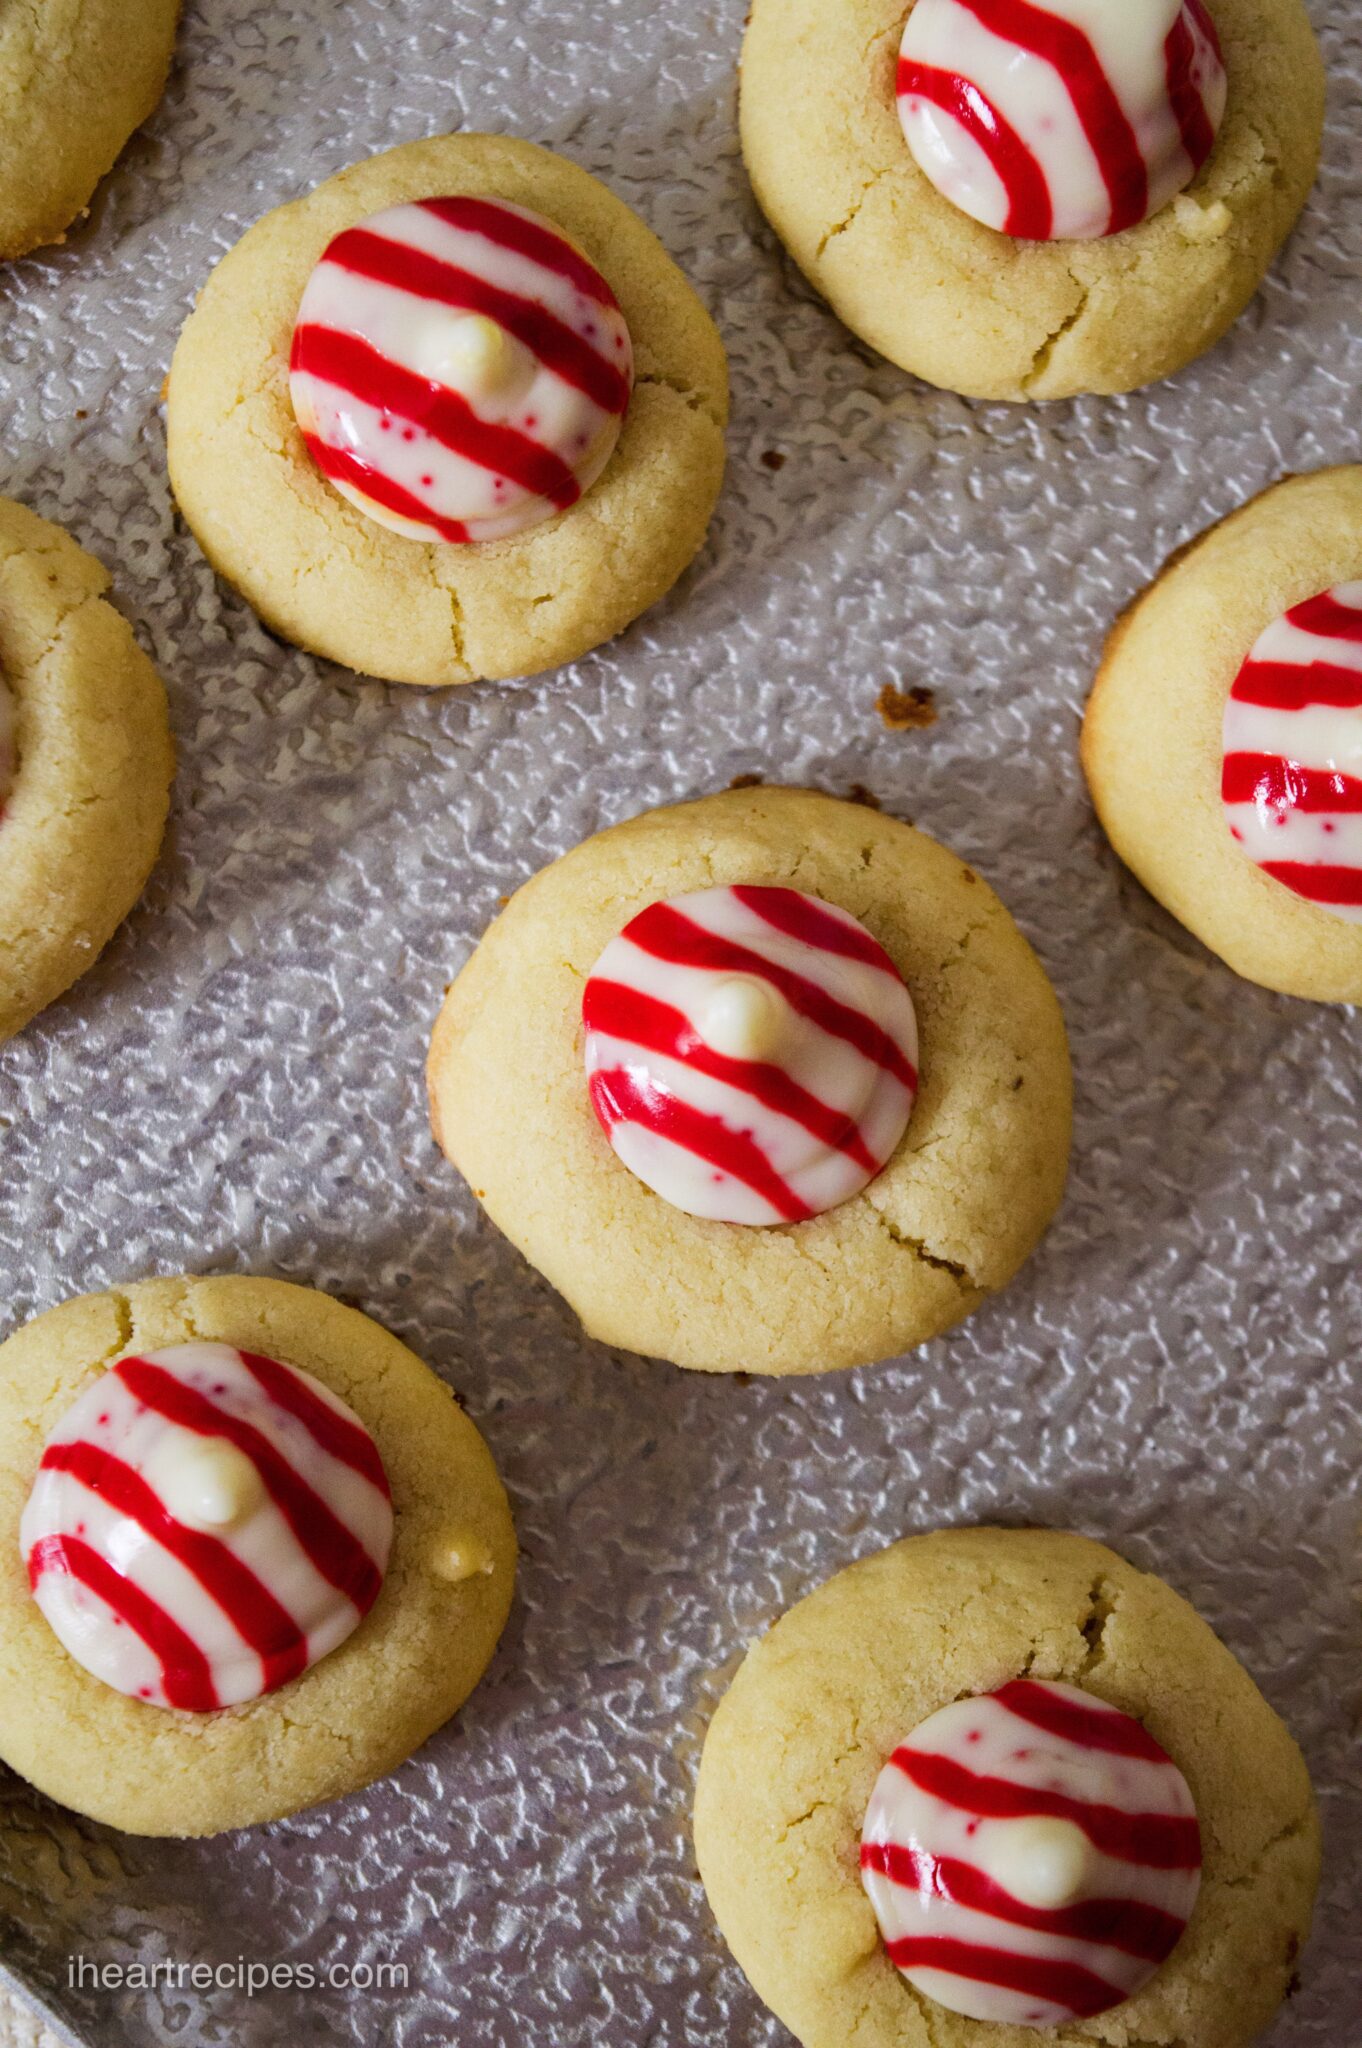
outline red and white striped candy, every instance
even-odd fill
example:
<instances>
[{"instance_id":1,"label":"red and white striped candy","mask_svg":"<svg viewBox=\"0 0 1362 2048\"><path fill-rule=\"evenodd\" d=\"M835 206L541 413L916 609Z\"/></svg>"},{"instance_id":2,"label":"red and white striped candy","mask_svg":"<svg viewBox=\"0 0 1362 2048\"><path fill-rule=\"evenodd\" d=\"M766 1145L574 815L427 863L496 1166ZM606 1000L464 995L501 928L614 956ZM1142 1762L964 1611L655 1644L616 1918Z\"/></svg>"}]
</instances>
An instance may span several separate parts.
<instances>
[{"instance_id":1,"label":"red and white striped candy","mask_svg":"<svg viewBox=\"0 0 1362 2048\"><path fill-rule=\"evenodd\" d=\"M1132 1997L1170 1955L1189 1920L1200 1885L1200 1834L1192 1797L1181 1772L1139 1722L1071 1685L1019 1679L988 1695L957 1701L927 1718L895 1752L874 1785L862 1834L861 1871L890 1958L915 1988L955 2013L1002 2024L1050 2027L1097 2014Z\"/></svg>"},{"instance_id":2,"label":"red and white striped candy","mask_svg":"<svg viewBox=\"0 0 1362 2048\"><path fill-rule=\"evenodd\" d=\"M21 1520L20 1539L34 1597L64 1646L79 1663L114 1689L158 1706L205 1712L262 1696L295 1678L348 1637L376 1598L386 1569L394 1519L388 1485L375 1443L347 1405L305 1371L218 1343L196 1343L123 1359L98 1377L74 1403L47 1444Z\"/></svg>"},{"instance_id":3,"label":"red and white striped candy","mask_svg":"<svg viewBox=\"0 0 1362 2048\"><path fill-rule=\"evenodd\" d=\"M572 506L599 476L616 445L632 389L633 361L628 328L609 284L549 220L505 201L464 196L432 199L388 208L339 233L327 247L304 291L292 345L289 383L294 411L312 458L337 489L380 523L419 541L483 542L515 533Z\"/></svg>"},{"instance_id":4,"label":"red and white striped candy","mask_svg":"<svg viewBox=\"0 0 1362 2048\"><path fill-rule=\"evenodd\" d=\"M647 907L604 950L587 981L582 1005L591 1103L619 1159L654 1191L689 1215L765 1226L801 1220L836 1206L864 1188L886 1165L909 1121L918 1085L916 1019L908 990L891 959L856 919L833 905L789 888L739 885L685 895Z\"/></svg>"},{"instance_id":5,"label":"red and white striped candy","mask_svg":"<svg viewBox=\"0 0 1362 2048\"><path fill-rule=\"evenodd\" d=\"M986 225L1023 240L1090 239L1121 232L1158 212L1195 177L1210 155L1227 105L1227 80L1215 26L1202 0L939 0L916 0L905 26L898 68L898 110L910 150L925 174L954 205Z\"/></svg>"},{"instance_id":6,"label":"red and white striped candy","mask_svg":"<svg viewBox=\"0 0 1362 2048\"><path fill-rule=\"evenodd\" d=\"M1222 795L1232 836L1266 874L1345 921L1362 923L1362 581L1343 584L1291 609L1259 637L1233 685L1224 717Z\"/></svg>"}]
</instances>

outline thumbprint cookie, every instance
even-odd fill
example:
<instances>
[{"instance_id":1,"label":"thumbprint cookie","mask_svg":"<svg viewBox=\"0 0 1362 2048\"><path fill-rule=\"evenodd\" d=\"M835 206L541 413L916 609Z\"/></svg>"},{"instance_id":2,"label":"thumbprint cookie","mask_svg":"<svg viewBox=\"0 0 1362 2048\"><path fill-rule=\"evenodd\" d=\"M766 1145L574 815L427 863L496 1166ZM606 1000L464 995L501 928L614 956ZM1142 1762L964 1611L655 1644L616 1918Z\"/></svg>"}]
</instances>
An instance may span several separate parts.
<instances>
[{"instance_id":1,"label":"thumbprint cookie","mask_svg":"<svg viewBox=\"0 0 1362 2048\"><path fill-rule=\"evenodd\" d=\"M894 362L928 381L972 396L1015 400L1125 391L1173 373L1218 341L1248 303L1300 212L1317 172L1324 106L1323 65L1302 0L912 0L754 0L742 54L740 112L743 152L760 205L799 266L852 331Z\"/></svg>"},{"instance_id":2,"label":"thumbprint cookie","mask_svg":"<svg viewBox=\"0 0 1362 2048\"><path fill-rule=\"evenodd\" d=\"M95 191L136 129L150 116L162 96L173 50L180 0L41 0L41 4L0 6L0 258L13 259L43 245L63 242L67 229L87 210Z\"/></svg>"},{"instance_id":3,"label":"thumbprint cookie","mask_svg":"<svg viewBox=\"0 0 1362 2048\"><path fill-rule=\"evenodd\" d=\"M1289 1732L1212 1629L1168 1586L1085 1536L1037 1529L965 1528L910 1537L842 1571L791 1609L750 1650L714 1714L704 1747L695 1801L695 1843L702 1879L723 1936L756 1991L806 2048L1021 2048L1038 2041L1159 2043L1166 2048L1246 2048L1287 1994L1310 1923L1320 1864L1319 1828L1307 1769Z\"/></svg>"},{"instance_id":4,"label":"thumbprint cookie","mask_svg":"<svg viewBox=\"0 0 1362 2048\"><path fill-rule=\"evenodd\" d=\"M490 928L450 988L431 1043L428 1072L435 1135L492 1217L604 1342L702 1370L805 1374L870 1362L920 1344L966 1316L1010 1279L1040 1239L1062 1195L1069 1145L1071 1083L1063 1019L1042 967L1001 903L973 871L921 832L860 806L801 789L739 789L642 816L590 839L527 883Z\"/></svg>"},{"instance_id":5,"label":"thumbprint cookie","mask_svg":"<svg viewBox=\"0 0 1362 2048\"><path fill-rule=\"evenodd\" d=\"M509 1509L486 1446L447 1388L407 1348L360 1313L303 1287L249 1277L150 1280L49 1310L0 1346L0 1432L7 1454L0 1480L0 1757L52 1798L130 1833L195 1837L268 1820L352 1791L396 1767L460 1706L480 1678L508 1616L516 1551Z\"/></svg>"},{"instance_id":6,"label":"thumbprint cookie","mask_svg":"<svg viewBox=\"0 0 1362 2048\"><path fill-rule=\"evenodd\" d=\"M1339 1003L1362 1001L1362 465L1291 477L1262 494L1180 552L1120 620L1109 640L1083 722L1082 758L1094 805L1117 853L1164 906L1241 976L1287 994Z\"/></svg>"},{"instance_id":7,"label":"thumbprint cookie","mask_svg":"<svg viewBox=\"0 0 1362 2048\"><path fill-rule=\"evenodd\" d=\"M545 149L513 138L460 133L409 144L354 166L256 224L216 267L179 339L168 383L168 453L175 496L208 558L276 633L314 652L386 680L428 685L521 677L573 660L619 632L670 588L701 547L722 479L728 374L719 335L693 291L643 222L591 175Z\"/></svg>"},{"instance_id":8,"label":"thumbprint cookie","mask_svg":"<svg viewBox=\"0 0 1362 2048\"><path fill-rule=\"evenodd\" d=\"M174 765L165 688L125 620L106 599L111 578L67 533L13 501L0 499L0 1041L13 1035L85 974L141 894L162 845Z\"/></svg>"}]
</instances>

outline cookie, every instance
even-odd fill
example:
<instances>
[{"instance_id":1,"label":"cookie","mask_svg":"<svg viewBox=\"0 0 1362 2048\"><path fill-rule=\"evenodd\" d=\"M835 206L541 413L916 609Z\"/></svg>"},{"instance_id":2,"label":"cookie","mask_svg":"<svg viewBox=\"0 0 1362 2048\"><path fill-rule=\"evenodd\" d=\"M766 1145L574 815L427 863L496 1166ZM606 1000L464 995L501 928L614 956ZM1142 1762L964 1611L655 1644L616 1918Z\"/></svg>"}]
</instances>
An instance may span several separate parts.
<instances>
[{"instance_id":1,"label":"cookie","mask_svg":"<svg viewBox=\"0 0 1362 2048\"><path fill-rule=\"evenodd\" d=\"M87 210L94 192L132 134L159 103L170 64L180 0L45 0L37 7L12 6L0 11L0 259L15 259L42 245L61 242L71 224Z\"/></svg>"},{"instance_id":2,"label":"cookie","mask_svg":"<svg viewBox=\"0 0 1362 2048\"><path fill-rule=\"evenodd\" d=\"M1287 479L1262 494L1180 552L1115 626L1089 700L1082 735L1082 763L1099 817L1118 854L1159 901L1237 973L1276 991L1317 1000L1355 1003L1362 995L1362 467L1347 466Z\"/></svg>"},{"instance_id":3,"label":"cookie","mask_svg":"<svg viewBox=\"0 0 1362 2048\"><path fill-rule=\"evenodd\" d=\"M806 2048L840 2048L852 2035L865 2048L1028 2048L1040 2026L1057 2042L1140 2041L1172 2048L1242 2048L1266 2023L1289 1987L1309 1924L1319 1867L1319 1829L1306 1767L1291 1736L1230 1652L1171 1588L1081 1535L974 1527L911 1537L843 1571L788 1612L750 1650L709 1725L695 1801L695 1842L702 1880L726 1941L757 1992Z\"/></svg>"},{"instance_id":4,"label":"cookie","mask_svg":"<svg viewBox=\"0 0 1362 2048\"><path fill-rule=\"evenodd\" d=\"M196 1837L272 1819L350 1792L395 1768L463 1703L484 1671L508 1616L516 1551L508 1503L482 1438L446 1389L412 1352L361 1314L309 1289L250 1277L157 1279L69 1302L35 1319L0 1348L0 1757L51 1797L126 1832Z\"/></svg>"},{"instance_id":5,"label":"cookie","mask_svg":"<svg viewBox=\"0 0 1362 2048\"><path fill-rule=\"evenodd\" d=\"M527 883L490 928L448 992L431 1044L428 1073L435 1136L493 1218L603 1342L702 1370L805 1374L869 1362L920 1344L960 1320L1010 1279L1041 1237L1061 1197L1069 1148L1071 1081L1062 1017L1041 967L1004 908L978 875L922 833L868 809L803 789L740 789L644 815L592 838ZM645 991L646 1015L610 1010ZM757 982L756 1039L743 989Z\"/></svg>"},{"instance_id":6,"label":"cookie","mask_svg":"<svg viewBox=\"0 0 1362 2048\"><path fill-rule=\"evenodd\" d=\"M157 858L166 822L174 763L164 686L121 615L104 598L111 579L65 532L12 501L0 499L0 845L0 1041L14 1034L86 972L137 899Z\"/></svg>"},{"instance_id":7,"label":"cookie","mask_svg":"<svg viewBox=\"0 0 1362 2048\"><path fill-rule=\"evenodd\" d=\"M1152 123L1124 110L1104 66L1085 58L1090 77L1067 55L1075 22L1116 42L1115 82L1130 102L1128 33L1141 17L1068 0L1042 11L1056 62L1036 61L1036 10L997 0L856 0L755 0L742 53L740 111L743 152L759 203L795 261L856 335L924 380L971 396L1016 400L1126 391L1175 372L1215 343L1245 308L1301 210L1317 171L1324 107L1323 67L1302 0L1197 0L1184 27L1189 38L1215 34L1228 78L1228 101L1210 147L1218 100L1205 49L1186 60L1187 77ZM984 26L1009 34L1024 15L1031 44L1000 65ZM1170 152L1186 174L1200 161L1194 181L1168 199ZM1108 161L1114 129L1123 130L1129 164ZM1038 87L1018 85L1018 65L1040 72ZM980 91L1001 80L996 110ZM1095 163L1109 173L1092 191Z\"/></svg>"},{"instance_id":8,"label":"cookie","mask_svg":"<svg viewBox=\"0 0 1362 2048\"><path fill-rule=\"evenodd\" d=\"M644 224L593 177L549 151L513 138L460 133L409 144L355 166L257 223L216 268L183 331L169 375L169 464L178 502L210 561L278 634L314 652L386 680L432 685L522 677L575 659L619 632L671 587L702 545L722 478L728 381L722 342L694 293Z\"/></svg>"}]
</instances>

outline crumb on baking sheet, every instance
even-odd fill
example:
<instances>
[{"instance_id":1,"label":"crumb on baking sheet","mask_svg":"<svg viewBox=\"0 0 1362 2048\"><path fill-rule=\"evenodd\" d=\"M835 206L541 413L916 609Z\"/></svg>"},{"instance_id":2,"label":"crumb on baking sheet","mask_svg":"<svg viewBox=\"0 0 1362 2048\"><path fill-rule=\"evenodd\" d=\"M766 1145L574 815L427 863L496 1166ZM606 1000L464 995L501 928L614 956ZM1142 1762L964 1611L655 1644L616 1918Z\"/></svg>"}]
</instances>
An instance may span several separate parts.
<instances>
[{"instance_id":1,"label":"crumb on baking sheet","mask_svg":"<svg viewBox=\"0 0 1362 2048\"><path fill-rule=\"evenodd\" d=\"M886 727L894 732L926 728L936 723L938 717L934 691L926 686L913 686L905 690L887 682L880 691L876 700L876 707Z\"/></svg>"},{"instance_id":2,"label":"crumb on baking sheet","mask_svg":"<svg viewBox=\"0 0 1362 2048\"><path fill-rule=\"evenodd\" d=\"M763 779L759 774L752 772L743 772L733 777L728 786L731 790L747 789L762 786Z\"/></svg>"},{"instance_id":3,"label":"crumb on baking sheet","mask_svg":"<svg viewBox=\"0 0 1362 2048\"><path fill-rule=\"evenodd\" d=\"M847 792L847 801L878 811L883 808L880 798L864 784L854 783Z\"/></svg>"},{"instance_id":4,"label":"crumb on baking sheet","mask_svg":"<svg viewBox=\"0 0 1362 2048\"><path fill-rule=\"evenodd\" d=\"M783 453L775 450L767 450L761 454L760 459L762 465L772 472L779 472L785 465L787 458Z\"/></svg>"}]
</instances>

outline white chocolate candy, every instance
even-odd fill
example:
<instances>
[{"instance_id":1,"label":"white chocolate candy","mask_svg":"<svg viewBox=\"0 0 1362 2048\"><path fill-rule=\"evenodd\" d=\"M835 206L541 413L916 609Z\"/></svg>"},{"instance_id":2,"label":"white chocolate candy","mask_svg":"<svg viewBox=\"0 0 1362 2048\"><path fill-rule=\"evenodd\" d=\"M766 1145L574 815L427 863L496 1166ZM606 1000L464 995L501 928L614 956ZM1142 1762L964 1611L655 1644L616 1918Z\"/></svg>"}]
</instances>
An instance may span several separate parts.
<instances>
[{"instance_id":1,"label":"white chocolate candy","mask_svg":"<svg viewBox=\"0 0 1362 2048\"><path fill-rule=\"evenodd\" d=\"M44 1450L20 1523L21 1548L36 1603L65 1647L97 1680L151 1705L204 1712L250 1700L289 1682L348 1637L380 1592L394 1522L387 1482L374 1441L344 1402L299 1368L222 1344L194 1343L122 1360L93 1380L68 1410Z\"/></svg>"},{"instance_id":2,"label":"white chocolate candy","mask_svg":"<svg viewBox=\"0 0 1362 2048\"><path fill-rule=\"evenodd\" d=\"M583 1001L586 1070L593 1107L619 1159L649 1188L686 1213L727 1222L764 1225L803 1220L851 1198L880 1173L906 1131L916 1094L918 1045L912 998L890 957L853 917L836 907L790 888L737 885L689 894L647 907L605 948L586 982Z\"/></svg>"},{"instance_id":3,"label":"white chocolate candy","mask_svg":"<svg viewBox=\"0 0 1362 2048\"><path fill-rule=\"evenodd\" d=\"M1209 157L1226 108L1227 82L1216 31L1203 0L918 0L907 19L901 46L897 86L899 114L909 148L925 174L955 206L986 225L1021 239L1089 239L1127 230L1161 210L1192 181Z\"/></svg>"},{"instance_id":4,"label":"white chocolate candy","mask_svg":"<svg viewBox=\"0 0 1362 2048\"><path fill-rule=\"evenodd\" d=\"M876 1780L864 1821L861 1872L890 1959L919 1993L966 2017L1006 2025L1050 2028L1117 2007L1147 1983L1177 1944L1198 1896L1201 1862L1200 1836L1191 1794L1178 1768L1139 1722L1079 1688L1021 1678L988 1695L953 1702L924 1720L895 1752Z\"/></svg>"},{"instance_id":5,"label":"white chocolate candy","mask_svg":"<svg viewBox=\"0 0 1362 2048\"><path fill-rule=\"evenodd\" d=\"M502 539L572 507L600 476L618 441L633 382L632 349L627 325L610 286L579 249L546 218L499 200L459 196L393 206L342 231L325 249L304 290L291 350L290 389L295 415L314 462L335 488L371 518L410 539L462 543Z\"/></svg>"}]
</instances>

